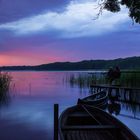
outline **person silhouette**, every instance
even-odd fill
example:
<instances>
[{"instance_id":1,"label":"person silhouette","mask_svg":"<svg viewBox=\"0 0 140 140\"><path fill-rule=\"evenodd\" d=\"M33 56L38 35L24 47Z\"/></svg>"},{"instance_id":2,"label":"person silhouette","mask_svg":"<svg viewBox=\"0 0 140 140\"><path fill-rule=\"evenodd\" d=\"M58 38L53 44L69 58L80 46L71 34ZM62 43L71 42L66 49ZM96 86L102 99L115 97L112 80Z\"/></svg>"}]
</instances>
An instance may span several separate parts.
<instances>
[{"instance_id":1,"label":"person silhouette","mask_svg":"<svg viewBox=\"0 0 140 140\"><path fill-rule=\"evenodd\" d=\"M110 86L111 85L113 80L114 80L113 72L113 68L111 67L110 67L107 74L107 78L109 82Z\"/></svg>"},{"instance_id":2,"label":"person silhouette","mask_svg":"<svg viewBox=\"0 0 140 140\"><path fill-rule=\"evenodd\" d=\"M116 79L120 78L121 74L120 69L117 65L114 70L114 78Z\"/></svg>"},{"instance_id":3,"label":"person silhouette","mask_svg":"<svg viewBox=\"0 0 140 140\"><path fill-rule=\"evenodd\" d=\"M110 85L112 85L112 82L115 80L119 79L121 75L120 69L117 65L114 69L111 67L109 69L107 74L107 78L109 82Z\"/></svg>"}]
</instances>

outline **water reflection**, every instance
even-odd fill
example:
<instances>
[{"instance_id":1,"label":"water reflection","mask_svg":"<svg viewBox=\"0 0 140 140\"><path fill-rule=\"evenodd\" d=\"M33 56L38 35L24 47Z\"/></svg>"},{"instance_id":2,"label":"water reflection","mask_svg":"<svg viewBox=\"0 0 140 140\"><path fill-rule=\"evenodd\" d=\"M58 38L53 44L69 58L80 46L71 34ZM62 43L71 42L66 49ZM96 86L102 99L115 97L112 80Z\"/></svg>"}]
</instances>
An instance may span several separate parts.
<instances>
[{"instance_id":1,"label":"water reflection","mask_svg":"<svg viewBox=\"0 0 140 140\"><path fill-rule=\"evenodd\" d=\"M133 89L122 90L119 92L120 96L119 100L123 102L123 101L131 104L140 104L140 89L135 89L131 88Z\"/></svg>"},{"instance_id":2,"label":"water reflection","mask_svg":"<svg viewBox=\"0 0 140 140\"><path fill-rule=\"evenodd\" d=\"M128 99L126 103L123 99L123 102L117 100L121 97L119 96L117 97L113 97L109 98L109 101L107 109L106 107L107 112L108 112L115 117L124 123L129 128L139 137L140 137L139 128L138 130L140 123L140 105L139 103L135 104L137 103L128 102Z\"/></svg>"},{"instance_id":3,"label":"water reflection","mask_svg":"<svg viewBox=\"0 0 140 140\"><path fill-rule=\"evenodd\" d=\"M75 104L76 104L78 97L82 98L88 94L88 88L82 91L77 87L71 87L66 83L63 82L65 76L69 74L68 72L11 72L12 77L13 77L11 85L9 95L10 93L11 101L10 106L7 108L1 108L0 111L0 123L2 124L3 121L3 125L0 125L0 130L2 134L0 132L0 137L4 140L8 140L8 138L7 133L11 138L11 140L21 139L17 136L24 135L25 135L26 132L27 138L23 137L22 139L26 140L27 139L34 139L38 140L43 139L47 139L51 140L53 137L53 104L55 103L59 103L60 107L60 112L61 112L66 108ZM16 136L16 130L18 126L19 128L19 134L20 135ZM3 132L3 128L6 128L4 132ZM39 138L40 134L42 137ZM5 127L8 126L7 128Z\"/></svg>"},{"instance_id":4,"label":"water reflection","mask_svg":"<svg viewBox=\"0 0 140 140\"><path fill-rule=\"evenodd\" d=\"M121 110L121 104L116 102L112 102L108 104L108 112L111 114L115 113L113 114L118 115L119 115Z\"/></svg>"},{"instance_id":5,"label":"water reflection","mask_svg":"<svg viewBox=\"0 0 140 140\"><path fill-rule=\"evenodd\" d=\"M40 140L38 136L42 134L42 138L51 140L53 135L53 104L57 102L60 106L60 113L66 108L76 104L78 98L82 98L89 95L89 86L82 87L77 85L69 85L65 80L65 78L72 74L79 74L87 75L89 72L11 72L12 77L13 77L9 94L10 94L11 100L10 106L7 108L0 108L0 123L3 122L3 125L0 125L0 131L5 127L8 126L5 130L5 133L9 133L10 136L10 131L13 132L17 127L21 128L19 130L23 132L25 129L25 133L18 133L22 135L29 131L28 135L29 139L35 139L31 136L36 135L36 140ZM135 121L131 118L125 119L125 115L130 116L135 116L136 119L140 116L140 106L132 106L132 104L127 104L116 100L112 102L111 101L108 109L112 115L116 114L118 118L131 128L138 135L137 129L140 125L140 121ZM15 139L11 135L11 139L17 140L15 135ZM2 134L0 132L0 138ZM8 140L7 138L2 140ZM14 134L16 135L16 130ZM134 114L135 111L135 115Z\"/></svg>"},{"instance_id":6,"label":"water reflection","mask_svg":"<svg viewBox=\"0 0 140 140\"><path fill-rule=\"evenodd\" d=\"M110 103L108 104L108 108L107 108L109 113L111 114L120 115L121 109L122 108L124 110L131 112L131 118L135 119L136 117L137 119L137 113L139 116L140 110L140 104L131 104L119 102L112 102L114 103ZM125 116L124 114L123 116Z\"/></svg>"},{"instance_id":7,"label":"water reflection","mask_svg":"<svg viewBox=\"0 0 140 140\"><path fill-rule=\"evenodd\" d=\"M128 110L132 112L134 116L138 113L140 112L140 101L139 97L140 91L137 90L137 93L135 89L135 93L134 90L128 90L128 92L122 92L122 89L121 91L117 90L116 92L114 91L110 92L109 98L111 103L111 106L115 105L114 106L114 108L118 106L119 109L119 105L117 104L120 104L123 109Z\"/></svg>"},{"instance_id":8,"label":"water reflection","mask_svg":"<svg viewBox=\"0 0 140 140\"><path fill-rule=\"evenodd\" d=\"M8 92L6 92L0 91L0 107L9 105L10 101L10 97Z\"/></svg>"}]
</instances>

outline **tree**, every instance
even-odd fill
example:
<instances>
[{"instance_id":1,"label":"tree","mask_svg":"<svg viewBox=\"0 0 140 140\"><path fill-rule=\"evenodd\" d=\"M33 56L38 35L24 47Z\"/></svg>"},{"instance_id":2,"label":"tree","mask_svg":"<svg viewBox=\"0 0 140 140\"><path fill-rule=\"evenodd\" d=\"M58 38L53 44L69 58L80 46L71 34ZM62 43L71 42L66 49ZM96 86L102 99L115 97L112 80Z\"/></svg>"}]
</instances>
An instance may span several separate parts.
<instances>
[{"instance_id":1,"label":"tree","mask_svg":"<svg viewBox=\"0 0 140 140\"><path fill-rule=\"evenodd\" d=\"M121 5L126 6L129 10L129 15L133 21L134 22L139 23L140 25L140 0L99 0L100 9L100 13L99 14L101 13L103 9L107 9L109 11L114 12L118 12L122 9L121 8L120 9Z\"/></svg>"}]
</instances>

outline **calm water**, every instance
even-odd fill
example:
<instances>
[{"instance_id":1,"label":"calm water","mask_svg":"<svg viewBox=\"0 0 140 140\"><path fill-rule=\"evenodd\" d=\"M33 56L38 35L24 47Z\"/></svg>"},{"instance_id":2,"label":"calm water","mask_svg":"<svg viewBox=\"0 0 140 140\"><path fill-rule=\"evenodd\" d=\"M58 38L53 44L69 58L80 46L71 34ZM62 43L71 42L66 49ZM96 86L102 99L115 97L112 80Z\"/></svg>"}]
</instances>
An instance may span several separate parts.
<instances>
[{"instance_id":1,"label":"calm water","mask_svg":"<svg viewBox=\"0 0 140 140\"><path fill-rule=\"evenodd\" d=\"M10 72L13 78L10 90L10 99L8 104L0 108L0 120L1 124L0 129L0 136L5 140L9 137L15 140L20 138L20 140L25 139L36 139L34 140L52 139L53 135L53 104L57 102L60 106L60 113L69 106L75 105L78 99L89 95L89 88L85 88L81 89L77 86L71 86L65 82L66 77L73 73L79 74L80 73L86 74L88 72ZM119 115L115 116L129 127L134 133L140 137L139 129L140 123L140 112L139 106L134 107L125 104L121 104L121 110ZM22 139L21 137L22 134Z\"/></svg>"}]
</instances>

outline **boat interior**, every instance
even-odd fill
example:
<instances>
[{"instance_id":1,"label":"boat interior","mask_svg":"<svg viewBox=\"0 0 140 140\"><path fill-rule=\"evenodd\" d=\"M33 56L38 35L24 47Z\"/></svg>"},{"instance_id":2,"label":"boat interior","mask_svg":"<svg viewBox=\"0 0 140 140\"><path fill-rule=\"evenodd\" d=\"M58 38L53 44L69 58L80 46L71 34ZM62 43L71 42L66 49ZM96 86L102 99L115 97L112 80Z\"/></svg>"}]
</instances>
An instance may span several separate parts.
<instances>
[{"instance_id":1,"label":"boat interior","mask_svg":"<svg viewBox=\"0 0 140 140\"><path fill-rule=\"evenodd\" d=\"M115 123L111 121L111 120L103 115L99 114L99 112L94 112L94 114L90 114L90 112L88 112L88 110L81 108L79 108L73 112L70 113L65 119L62 129L64 136L64 140L134 140L130 138L128 138L127 133L123 132L120 128L113 124Z\"/></svg>"}]
</instances>

